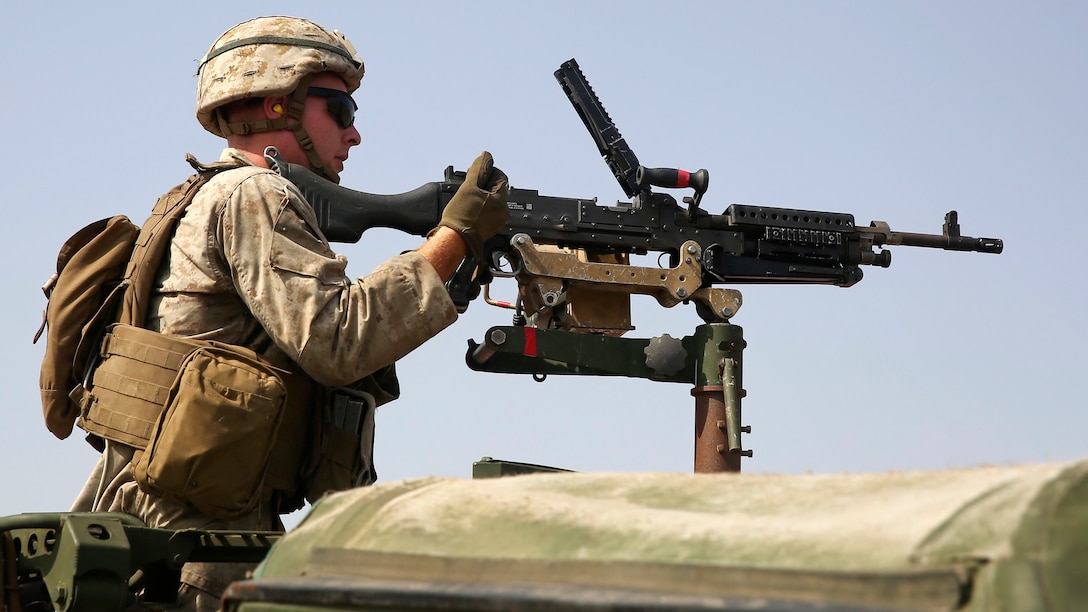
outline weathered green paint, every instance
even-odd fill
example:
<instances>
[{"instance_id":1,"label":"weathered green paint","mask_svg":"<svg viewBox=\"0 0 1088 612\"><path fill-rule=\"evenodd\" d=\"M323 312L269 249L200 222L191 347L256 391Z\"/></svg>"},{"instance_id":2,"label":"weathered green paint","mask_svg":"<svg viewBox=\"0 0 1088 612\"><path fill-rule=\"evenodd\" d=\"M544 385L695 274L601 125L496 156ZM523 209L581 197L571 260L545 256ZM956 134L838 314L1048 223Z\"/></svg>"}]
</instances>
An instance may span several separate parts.
<instances>
[{"instance_id":1,"label":"weathered green paint","mask_svg":"<svg viewBox=\"0 0 1088 612\"><path fill-rule=\"evenodd\" d=\"M474 481L432 478L392 483L331 496L318 504L300 526L280 541L258 571L260 581L303 576L307 579L380 580L386 587L400 580L497 587L506 575L515 581L660 592L681 595L721 587L716 596L754 596L761 587L772 600L874 604L874 596L893 608L950 609L960 604L961 589L969 609L1062 610L1088 598L1088 462L918 472L824 475L714 474L546 474ZM685 582L685 576L702 576L718 587Z\"/></svg>"}]
</instances>

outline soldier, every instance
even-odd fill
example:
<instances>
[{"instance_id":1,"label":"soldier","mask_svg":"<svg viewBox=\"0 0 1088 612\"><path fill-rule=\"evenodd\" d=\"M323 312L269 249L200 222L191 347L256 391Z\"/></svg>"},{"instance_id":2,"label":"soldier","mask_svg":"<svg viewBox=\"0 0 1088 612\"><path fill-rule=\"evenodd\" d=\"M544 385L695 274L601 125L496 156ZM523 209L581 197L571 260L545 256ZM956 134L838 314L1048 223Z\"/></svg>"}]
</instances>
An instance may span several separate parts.
<instances>
[{"instance_id":1,"label":"soldier","mask_svg":"<svg viewBox=\"0 0 1088 612\"><path fill-rule=\"evenodd\" d=\"M246 350L289 372L283 425L267 449L267 473L256 474L259 491L243 513L209 511L180 492L143 485L163 483L169 464L147 467L149 452L122 442L114 429L95 428L95 422L122 429L125 415L96 416L97 405L80 425L105 440L102 457L73 507L73 511L118 511L135 515L153 527L217 529L283 530L280 514L300 507L304 498L314 500L326 491L373 482L372 455L373 407L400 395L393 363L452 323L458 314L444 286L462 260L507 223L507 180L486 151L469 167L468 178L444 212L442 221L417 250L394 256L364 278L346 277L346 258L334 253L320 230L314 212L294 185L266 167L264 148L275 145L285 161L302 165L337 183L350 148L360 143L351 93L359 86L365 67L345 37L307 20L287 17L263 17L241 23L224 33L209 49L198 70L197 118L205 129L227 140L218 164L196 167L216 172L197 192L179 222L152 288L143 327L170 338L216 342ZM220 594L231 581L245 577L245 565L214 566L190 563L183 568L180 601L184 609L217 610ZM331 467L328 455L341 448L329 422L332 402L349 438L347 460ZM207 440L211 431L172 432L176 440ZM216 470L231 476L236 465L219 465ZM244 461L255 453L238 451ZM162 424L161 437L173 424Z\"/></svg>"}]
</instances>

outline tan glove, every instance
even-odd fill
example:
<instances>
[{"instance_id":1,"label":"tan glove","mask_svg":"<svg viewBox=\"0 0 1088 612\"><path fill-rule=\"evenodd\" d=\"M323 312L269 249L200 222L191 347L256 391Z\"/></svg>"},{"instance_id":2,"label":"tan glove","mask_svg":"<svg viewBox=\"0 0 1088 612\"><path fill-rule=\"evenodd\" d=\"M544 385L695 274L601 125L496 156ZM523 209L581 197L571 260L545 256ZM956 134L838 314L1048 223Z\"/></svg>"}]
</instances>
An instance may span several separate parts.
<instances>
[{"instance_id":1,"label":"tan glove","mask_svg":"<svg viewBox=\"0 0 1088 612\"><path fill-rule=\"evenodd\" d=\"M468 169L465 180L445 208L439 225L448 227L458 232L464 240L470 252L479 264L483 264L483 243L495 235L506 225L509 214L507 205L508 187L508 177L500 170L494 167L492 155L485 150L476 159Z\"/></svg>"}]
</instances>

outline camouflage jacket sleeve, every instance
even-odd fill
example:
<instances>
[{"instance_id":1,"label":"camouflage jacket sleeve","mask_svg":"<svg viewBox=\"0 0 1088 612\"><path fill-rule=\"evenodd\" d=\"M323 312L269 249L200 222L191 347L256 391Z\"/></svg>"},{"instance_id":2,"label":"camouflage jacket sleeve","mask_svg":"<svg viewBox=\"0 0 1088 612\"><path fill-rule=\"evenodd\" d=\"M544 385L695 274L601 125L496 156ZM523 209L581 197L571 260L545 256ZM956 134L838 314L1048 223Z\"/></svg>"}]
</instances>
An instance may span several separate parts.
<instances>
[{"instance_id":1,"label":"camouflage jacket sleeve","mask_svg":"<svg viewBox=\"0 0 1088 612\"><path fill-rule=\"evenodd\" d=\"M296 188L277 174L255 169L242 169L251 174L237 185L223 203L216 233L237 292L275 344L319 383L332 386L348 384L396 361L452 323L457 317L455 308L439 276L421 255L411 252L395 256L365 276L352 280L346 274L346 258L333 252L319 230L315 215Z\"/></svg>"}]
</instances>

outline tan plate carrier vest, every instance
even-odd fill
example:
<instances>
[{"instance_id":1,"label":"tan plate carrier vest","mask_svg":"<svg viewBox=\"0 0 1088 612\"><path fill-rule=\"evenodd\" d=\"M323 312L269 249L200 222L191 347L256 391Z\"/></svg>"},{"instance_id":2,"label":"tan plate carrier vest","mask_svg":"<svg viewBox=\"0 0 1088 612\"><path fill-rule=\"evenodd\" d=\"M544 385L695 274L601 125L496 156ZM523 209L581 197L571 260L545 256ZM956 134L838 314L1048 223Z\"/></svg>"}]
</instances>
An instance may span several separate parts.
<instances>
[{"instance_id":1,"label":"tan plate carrier vest","mask_svg":"<svg viewBox=\"0 0 1088 612\"><path fill-rule=\"evenodd\" d=\"M141 229L123 281L111 295L102 310L103 316L112 316L118 306L115 302L121 298L119 322L107 328L91 378L72 391L72 397L80 406L79 426L94 436L123 443L139 450L132 462L136 464L162 422L165 408L179 377L179 367L198 349L211 346L233 351L248 359L264 359L245 348L170 336L142 328L145 321L152 286L174 232L177 223L200 187L220 171L239 166L230 162L202 165L191 156L186 159L198 172L160 198ZM261 476L259 498L266 500L279 491L281 513L301 507L305 476L316 467L317 459L310 456L316 428L312 410L321 406L320 387L299 371L295 364L267 364L277 370L287 391L281 422L274 434L267 465ZM194 439L204 436L204 432L186 434Z\"/></svg>"}]
</instances>

